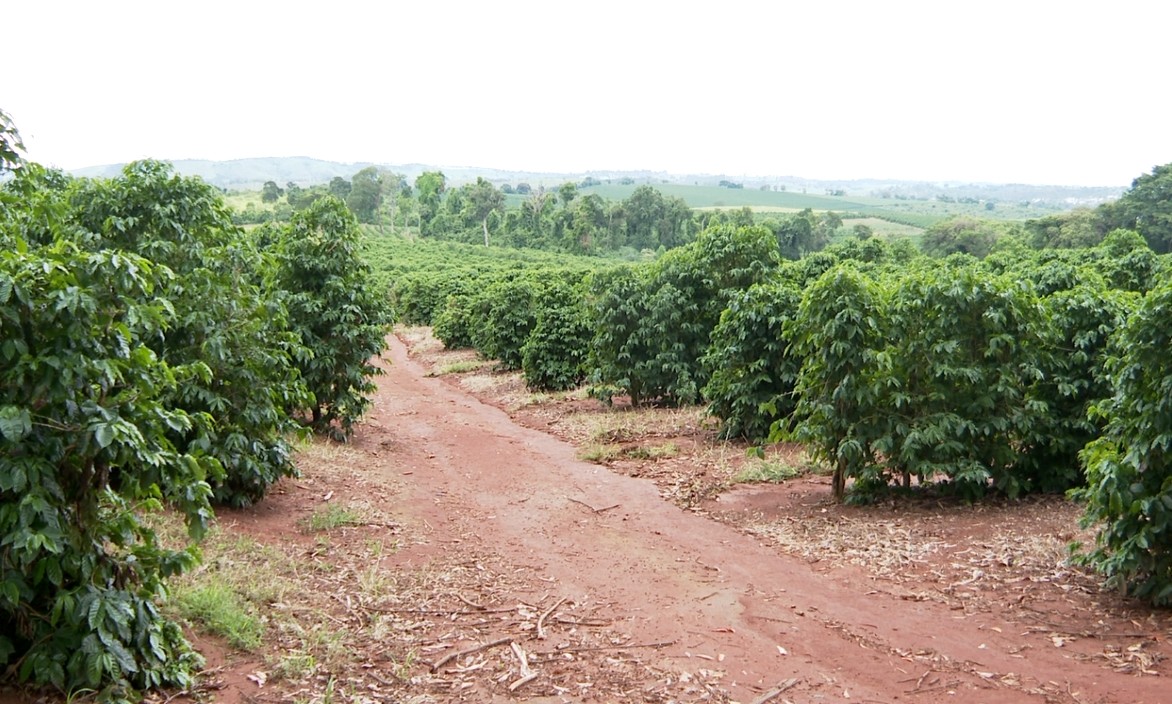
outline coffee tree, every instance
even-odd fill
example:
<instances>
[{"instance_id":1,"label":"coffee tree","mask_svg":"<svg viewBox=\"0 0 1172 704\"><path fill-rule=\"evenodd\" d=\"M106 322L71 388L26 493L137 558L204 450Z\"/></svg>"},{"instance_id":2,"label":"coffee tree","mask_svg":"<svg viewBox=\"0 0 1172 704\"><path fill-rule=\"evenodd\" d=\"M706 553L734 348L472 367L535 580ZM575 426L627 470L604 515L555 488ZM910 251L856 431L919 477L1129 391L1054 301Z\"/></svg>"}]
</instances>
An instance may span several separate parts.
<instances>
[{"instance_id":1,"label":"coffee tree","mask_svg":"<svg viewBox=\"0 0 1172 704\"><path fill-rule=\"evenodd\" d=\"M203 447L224 466L224 476L211 479L217 501L240 507L262 499L271 483L295 473L288 437L297 427L285 409L308 402L308 394L293 359L303 353L298 337L289 331L286 310L272 282L273 262L232 221L216 190L198 179L179 176L165 163L146 161L129 164L118 179L72 182L68 196L77 228L89 234L86 247L135 252L175 273L163 290L175 313L171 323L150 346L172 365L198 365L202 372L174 390L168 405L211 420L173 438L179 448Z\"/></svg>"},{"instance_id":2,"label":"coffee tree","mask_svg":"<svg viewBox=\"0 0 1172 704\"><path fill-rule=\"evenodd\" d=\"M375 287L369 265L360 257L358 223L342 201L327 195L295 215L281 237L276 283L285 293L289 325L306 351L297 357L297 366L313 397L310 402L293 404L294 409L309 412L311 426L318 431L348 438L355 423L369 405L375 387L372 379L381 372L370 360L386 348L385 337L394 318L387 297Z\"/></svg>"},{"instance_id":3,"label":"coffee tree","mask_svg":"<svg viewBox=\"0 0 1172 704\"><path fill-rule=\"evenodd\" d=\"M449 349L474 348L474 333L479 323L472 305L476 295L475 289L469 284L468 286L453 287L442 305L436 310L433 320L433 334Z\"/></svg>"},{"instance_id":4,"label":"coffee tree","mask_svg":"<svg viewBox=\"0 0 1172 704\"><path fill-rule=\"evenodd\" d=\"M835 498L843 498L848 478L870 481L875 471L876 441L886 432L888 419L882 411L886 404L886 390L877 380L884 367L886 293L879 285L845 263L831 269L815 280L805 291L796 316L783 328L791 343L791 353L803 360L795 385L797 400L795 410L796 426L792 437L809 445L813 457L827 461L833 468L832 488ZM780 439L779 428L775 428L773 439Z\"/></svg>"},{"instance_id":5,"label":"coffee tree","mask_svg":"<svg viewBox=\"0 0 1172 704\"><path fill-rule=\"evenodd\" d=\"M900 475L906 486L912 476L926 482L938 476L946 479L967 496L981 495L990 485L1012 496L1029 489L1015 473L1021 448L1036 436L1039 407L1028 393L1041 376L1046 321L1031 288L1017 281L991 275L961 259L944 265L921 268L889 282L891 292L883 370L873 381L889 401L874 409L875 415L886 415L886 430L876 445L888 467Z\"/></svg>"},{"instance_id":6,"label":"coffee tree","mask_svg":"<svg viewBox=\"0 0 1172 704\"><path fill-rule=\"evenodd\" d=\"M499 368L505 370L517 370L522 368L522 349L536 324L537 302L543 288L542 284L533 276L519 275L505 275L486 286L471 300L471 307L476 323L472 328L472 344L483 357L498 360Z\"/></svg>"},{"instance_id":7,"label":"coffee tree","mask_svg":"<svg viewBox=\"0 0 1172 704\"><path fill-rule=\"evenodd\" d=\"M171 272L135 254L106 249L91 251L78 244L92 238L79 229L63 199L36 195L39 166L25 166L20 177L0 190L0 424L0 666L22 681L70 692L80 689L101 690L109 700L131 700L134 690L164 685L188 686L197 660L177 625L160 616L157 601L166 594L164 579L191 567L197 558L194 549L165 549L142 516L167 501L183 512L193 535L202 534L211 515L209 479L223 476L218 461L191 446L181 451L173 441L211 419L168 405L178 388L207 373L200 364L171 365L151 347L175 321L174 306L162 293L174 282ZM37 231L36 244L22 236Z\"/></svg>"},{"instance_id":8,"label":"coffee tree","mask_svg":"<svg viewBox=\"0 0 1172 704\"><path fill-rule=\"evenodd\" d=\"M1104 423L1101 417L1090 415L1090 407L1110 397L1113 391L1105 368L1109 340L1126 321L1140 299L1137 294L1109 289L1103 279L1084 269L1081 283L1043 298L1041 302L1050 324L1046 332L1046 354L1039 357L1041 376L1029 391L1030 400L1038 412L1034 414L1030 437L1021 447L1015 474L1024 487L1034 491L1062 491L1085 484L1085 479L1078 455L1088 443L1101 435Z\"/></svg>"},{"instance_id":9,"label":"coffee tree","mask_svg":"<svg viewBox=\"0 0 1172 704\"><path fill-rule=\"evenodd\" d=\"M801 363L789 350L789 341L784 332L785 325L797 315L801 292L797 285L787 280L758 284L734 294L712 334L711 344L702 361L710 378L703 391L710 413L722 420L722 436L727 437L743 437L756 442L767 438L774 420L781 419L787 425L795 407L794 385Z\"/></svg>"},{"instance_id":10,"label":"coffee tree","mask_svg":"<svg viewBox=\"0 0 1172 704\"><path fill-rule=\"evenodd\" d=\"M538 302L535 324L521 350L523 371L527 387L533 390L560 391L576 388L585 378L591 332L587 311L583 303L583 285L557 281L545 288Z\"/></svg>"},{"instance_id":11,"label":"coffee tree","mask_svg":"<svg viewBox=\"0 0 1172 704\"><path fill-rule=\"evenodd\" d=\"M1100 525L1094 546L1085 559L1106 575L1109 584L1158 605L1172 604L1172 393L1172 359L1167 352L1172 348L1172 328L1167 324L1172 311L1172 284L1165 282L1148 294L1112 340L1105 367L1113 390L1111 396L1094 407L1094 412L1106 422L1102 436L1088 444L1081 456L1087 475L1087 487L1076 494L1087 502L1084 525Z\"/></svg>"},{"instance_id":12,"label":"coffee tree","mask_svg":"<svg viewBox=\"0 0 1172 704\"><path fill-rule=\"evenodd\" d=\"M595 393L606 399L616 392L629 394L633 403L655 400L670 404L698 402L708 378L702 360L709 347L712 333L732 294L765 279L777 266L779 259L775 237L766 228L719 225L705 230L691 244L672 250L646 269L605 277L596 277L592 302L595 328L593 378Z\"/></svg>"}]
</instances>

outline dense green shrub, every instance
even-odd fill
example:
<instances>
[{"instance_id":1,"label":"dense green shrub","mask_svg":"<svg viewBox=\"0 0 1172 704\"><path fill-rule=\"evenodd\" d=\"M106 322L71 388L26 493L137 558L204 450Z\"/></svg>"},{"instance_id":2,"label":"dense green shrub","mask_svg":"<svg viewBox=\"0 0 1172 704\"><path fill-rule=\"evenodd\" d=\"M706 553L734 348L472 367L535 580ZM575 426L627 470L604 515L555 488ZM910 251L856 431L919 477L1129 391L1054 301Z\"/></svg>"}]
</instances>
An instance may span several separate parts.
<instances>
[{"instance_id":1,"label":"dense green shrub","mask_svg":"<svg viewBox=\"0 0 1172 704\"><path fill-rule=\"evenodd\" d=\"M592 280L590 295L590 324L594 331L589 356L591 395L609 403L615 395L627 394L634 406L662 395L662 386L651 363L656 349L651 330L645 321L649 318L650 296L645 269L622 267L599 273Z\"/></svg>"},{"instance_id":2,"label":"dense green shrub","mask_svg":"<svg viewBox=\"0 0 1172 704\"><path fill-rule=\"evenodd\" d=\"M796 437L811 442L817 454L835 464L835 492L841 494L847 479L855 478L855 491L861 498L898 480L907 488L913 477L924 484L945 479L953 490L972 498L992 489L1014 496L1028 491L1064 489L1071 484L1074 466L1050 463L1078 439L1060 439L1059 433L1086 430L1072 417L1089 398L1074 391L1074 374L1092 374L1091 370L1055 358L1053 325L1028 283L987 273L964 259L951 259L874 280L840 264L809 287L795 320L786 327L793 340L792 353L804 359L797 383ZM1088 356L1081 361L1093 366L1098 338L1088 331L1079 340Z\"/></svg>"},{"instance_id":3,"label":"dense green shrub","mask_svg":"<svg viewBox=\"0 0 1172 704\"><path fill-rule=\"evenodd\" d=\"M198 364L206 371L175 389L166 404L213 420L173 437L179 448L200 447L220 461L226 472L212 480L217 502L240 506L258 501L278 478L295 474L288 437L298 427L285 409L305 404L309 397L292 359L302 353L298 337L288 330L286 310L270 280L274 265L230 219L217 191L198 179L178 176L167 164L146 161L129 164L117 179L74 182L68 192L73 221L86 235L87 246L135 252L169 268L176 276L163 289L175 312L172 323L150 345L172 365Z\"/></svg>"},{"instance_id":4,"label":"dense green shrub","mask_svg":"<svg viewBox=\"0 0 1172 704\"><path fill-rule=\"evenodd\" d=\"M521 275L504 277L484 287L473 299L472 308L476 316L475 325L472 330L472 337L475 349L485 358L498 360L500 368L504 370L517 370L522 368L522 349L536 323L536 303L542 289L535 277Z\"/></svg>"},{"instance_id":5,"label":"dense green shrub","mask_svg":"<svg viewBox=\"0 0 1172 704\"><path fill-rule=\"evenodd\" d=\"M178 627L160 616L157 602L166 596L164 579L194 565L196 552L163 549L142 515L168 501L186 514L193 536L206 529L212 496L236 504L258 500L276 478L293 473L286 434L296 427L287 412L311 402L294 359L305 362L326 419L337 417L347 429L367 377L372 334L381 343L387 320L384 303L364 285L363 268L352 258L355 233L347 214L324 202L306 211L284 241L282 270L257 247L272 242L274 230L262 230L255 242L233 225L217 193L199 180L177 177L165 163L140 162L129 165L118 179L79 181L29 165L0 189L0 503L0 660L18 679L71 691L97 688L110 700L130 700L137 689L167 685L188 686L196 660ZM324 362L331 362L333 388L320 386ZM287 315L286 299L298 315Z\"/></svg>"},{"instance_id":6,"label":"dense green shrub","mask_svg":"<svg viewBox=\"0 0 1172 704\"><path fill-rule=\"evenodd\" d=\"M749 290L735 293L712 334L712 343L703 361L710 379L702 392L709 403L709 413L722 419L722 436L762 440L768 437L774 419L782 419L786 425L794 410L794 386L801 361L790 354L784 327L797 313L802 293L796 284L789 282L772 282L754 285Z\"/></svg>"},{"instance_id":7,"label":"dense green shrub","mask_svg":"<svg viewBox=\"0 0 1172 704\"><path fill-rule=\"evenodd\" d=\"M1108 233L1100 245L1093 250L1096 261L1096 268L1105 276L1112 287L1126 291L1145 292L1154 286L1160 268L1158 258L1142 237L1134 231L1118 229Z\"/></svg>"},{"instance_id":8,"label":"dense green shrub","mask_svg":"<svg viewBox=\"0 0 1172 704\"><path fill-rule=\"evenodd\" d=\"M522 367L527 387L533 390L560 391L575 388L584 381L592 331L580 287L555 281L543 291L538 302L535 324L522 348Z\"/></svg>"},{"instance_id":9,"label":"dense green shrub","mask_svg":"<svg viewBox=\"0 0 1172 704\"><path fill-rule=\"evenodd\" d=\"M130 700L134 690L165 685L188 687L197 661L177 626L160 616L157 601L166 594L163 580L194 565L195 551L164 549L140 515L167 500L184 512L194 535L201 534L210 515L208 477L222 473L218 463L204 455L179 452L169 438L186 433L202 420L165 404L177 388L207 372L198 365L174 368L149 348L173 320L171 303L158 293L170 283L167 271L136 255L107 250L88 252L74 244L74 226L58 210L40 223L55 235L50 243L35 246L12 234L10 217L0 217L0 458L0 669L10 667L18 680L71 692L84 688L102 690L110 700ZM22 200L0 196L5 209L23 209Z\"/></svg>"},{"instance_id":10,"label":"dense green shrub","mask_svg":"<svg viewBox=\"0 0 1172 704\"><path fill-rule=\"evenodd\" d=\"M669 251L646 270L626 272L610 277L596 277L592 302L592 324L594 329L592 373L593 393L606 400L616 393L627 393L634 404L652 400L670 404L697 402L708 377L701 361L709 346L711 334L732 294L760 281L776 270L779 260L775 238L767 228L722 226L707 228L692 244Z\"/></svg>"},{"instance_id":11,"label":"dense green shrub","mask_svg":"<svg viewBox=\"0 0 1172 704\"><path fill-rule=\"evenodd\" d=\"M1014 472L1020 448L1038 432L1034 422L1039 411L1027 394L1041 376L1041 357L1046 323L1030 287L1006 278L992 276L971 265L944 268L922 268L895 282L888 317L886 366L876 382L890 402L891 416L885 436L876 446L890 467L907 481L912 475L925 482L942 475L968 496L980 495L991 485L1013 496L1029 489Z\"/></svg>"},{"instance_id":12,"label":"dense green shrub","mask_svg":"<svg viewBox=\"0 0 1172 704\"><path fill-rule=\"evenodd\" d=\"M358 223L343 202L332 196L324 196L294 216L281 241L277 283L286 295L290 326L308 352L297 358L298 367L313 397L312 403L294 406L299 410L308 410L315 430L349 436L354 423L370 404L369 396L375 389L372 378L381 372L371 360L385 349L392 313L388 300L373 284L370 267L360 257Z\"/></svg>"},{"instance_id":13,"label":"dense green shrub","mask_svg":"<svg viewBox=\"0 0 1172 704\"><path fill-rule=\"evenodd\" d=\"M463 291L450 294L442 307L434 314L433 333L448 349L474 348L474 332L479 324L476 311L472 305L477 295L472 291Z\"/></svg>"},{"instance_id":14,"label":"dense green shrub","mask_svg":"<svg viewBox=\"0 0 1172 704\"><path fill-rule=\"evenodd\" d=\"M1044 312L1049 322L1045 353L1040 357L1041 374L1028 395L1036 410L1030 438L1023 438L1015 474L1025 489L1048 492L1065 490L1084 484L1085 478L1078 457L1084 446L1102 433L1102 421L1089 415L1090 406L1110 397L1111 390L1104 366L1108 341L1136 306L1138 295L1108 289L1101 278L1084 270L1084 282L1043 298Z\"/></svg>"},{"instance_id":15,"label":"dense green shrub","mask_svg":"<svg viewBox=\"0 0 1172 704\"><path fill-rule=\"evenodd\" d=\"M445 272L421 271L401 276L394 283L391 295L396 315L399 321L408 325L434 325L435 318L445 306L450 296L470 293L474 288L478 278L477 272L462 268L454 268Z\"/></svg>"},{"instance_id":16,"label":"dense green shrub","mask_svg":"<svg viewBox=\"0 0 1172 704\"><path fill-rule=\"evenodd\" d=\"M1172 392L1172 324L1172 283L1165 282L1148 294L1112 339L1105 367L1112 386L1112 395L1094 408L1106 423L1102 437L1090 442L1081 455L1087 474L1087 487L1076 495L1087 502L1084 525L1099 525L1095 546L1086 559L1106 576L1110 585L1127 589L1131 594L1159 605L1172 604Z\"/></svg>"},{"instance_id":17,"label":"dense green shrub","mask_svg":"<svg viewBox=\"0 0 1172 704\"><path fill-rule=\"evenodd\" d=\"M848 265L841 265L824 273L806 289L796 316L784 327L784 333L791 341L791 353L803 361L795 386L796 397L794 438L809 445L812 455L833 466L833 493L838 499L844 495L847 478L866 480L875 469L875 442L887 429L887 417L874 414L874 409L885 407L885 389L876 381L883 361L882 353L886 343L884 313L887 305L884 292L877 284Z\"/></svg>"}]
</instances>

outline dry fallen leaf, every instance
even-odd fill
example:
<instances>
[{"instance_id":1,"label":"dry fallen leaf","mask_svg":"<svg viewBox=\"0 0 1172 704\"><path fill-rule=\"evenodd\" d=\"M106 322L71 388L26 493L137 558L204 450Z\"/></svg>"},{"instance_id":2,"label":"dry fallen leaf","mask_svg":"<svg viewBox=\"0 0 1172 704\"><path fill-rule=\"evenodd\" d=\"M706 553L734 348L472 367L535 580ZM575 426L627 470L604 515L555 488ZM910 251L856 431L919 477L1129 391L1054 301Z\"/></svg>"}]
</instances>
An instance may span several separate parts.
<instances>
[{"instance_id":1,"label":"dry fallen leaf","mask_svg":"<svg viewBox=\"0 0 1172 704\"><path fill-rule=\"evenodd\" d=\"M778 650L780 655L784 656L788 655L788 651L783 647L779 645L778 644L777 649Z\"/></svg>"},{"instance_id":2,"label":"dry fallen leaf","mask_svg":"<svg viewBox=\"0 0 1172 704\"><path fill-rule=\"evenodd\" d=\"M263 687L267 680L267 673L258 670L257 672L247 675L247 678L257 684L258 687Z\"/></svg>"}]
</instances>

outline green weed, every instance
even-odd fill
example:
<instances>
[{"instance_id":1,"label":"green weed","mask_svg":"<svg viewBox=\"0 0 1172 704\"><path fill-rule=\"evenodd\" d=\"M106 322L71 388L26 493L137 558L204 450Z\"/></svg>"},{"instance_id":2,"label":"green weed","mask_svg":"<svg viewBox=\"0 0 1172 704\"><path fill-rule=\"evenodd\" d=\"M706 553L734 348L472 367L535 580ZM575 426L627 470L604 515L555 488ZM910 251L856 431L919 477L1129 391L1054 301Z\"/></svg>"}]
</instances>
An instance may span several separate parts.
<instances>
[{"instance_id":1,"label":"green weed","mask_svg":"<svg viewBox=\"0 0 1172 704\"><path fill-rule=\"evenodd\" d=\"M283 654L280 659L271 665L271 676L275 679L282 679L295 681L307 679L317 671L317 660L312 654L307 652L296 651Z\"/></svg>"},{"instance_id":2,"label":"green weed","mask_svg":"<svg viewBox=\"0 0 1172 704\"><path fill-rule=\"evenodd\" d=\"M201 584L180 587L175 590L175 602L182 617L199 625L209 633L224 637L232 647L247 651L258 649L262 644L265 627L248 603L230 586L216 578Z\"/></svg>"},{"instance_id":3,"label":"green weed","mask_svg":"<svg viewBox=\"0 0 1172 704\"><path fill-rule=\"evenodd\" d=\"M660 445L650 446L638 446L627 448L621 453L625 456L634 459L641 459L654 460L679 456L680 452L679 447L674 443L668 442Z\"/></svg>"},{"instance_id":4,"label":"green weed","mask_svg":"<svg viewBox=\"0 0 1172 704\"><path fill-rule=\"evenodd\" d=\"M733 483L779 483L791 479L804 473L804 468L784 463L774 460L759 460L748 465L741 469L733 478Z\"/></svg>"},{"instance_id":5,"label":"green weed","mask_svg":"<svg viewBox=\"0 0 1172 704\"><path fill-rule=\"evenodd\" d=\"M346 526L360 525L364 522L362 516L354 510L335 503L330 503L324 509L314 512L308 519L302 519L299 523L303 529L312 532L320 532Z\"/></svg>"},{"instance_id":6,"label":"green weed","mask_svg":"<svg viewBox=\"0 0 1172 704\"><path fill-rule=\"evenodd\" d=\"M492 360L464 360L447 364L440 367L432 373L432 376L440 376L450 374L457 374L478 371L493 364Z\"/></svg>"},{"instance_id":7,"label":"green weed","mask_svg":"<svg viewBox=\"0 0 1172 704\"><path fill-rule=\"evenodd\" d=\"M612 444L600 444L596 443L583 448L579 453L579 458L585 461L597 463L604 463L616 460L622 456L622 447Z\"/></svg>"}]
</instances>

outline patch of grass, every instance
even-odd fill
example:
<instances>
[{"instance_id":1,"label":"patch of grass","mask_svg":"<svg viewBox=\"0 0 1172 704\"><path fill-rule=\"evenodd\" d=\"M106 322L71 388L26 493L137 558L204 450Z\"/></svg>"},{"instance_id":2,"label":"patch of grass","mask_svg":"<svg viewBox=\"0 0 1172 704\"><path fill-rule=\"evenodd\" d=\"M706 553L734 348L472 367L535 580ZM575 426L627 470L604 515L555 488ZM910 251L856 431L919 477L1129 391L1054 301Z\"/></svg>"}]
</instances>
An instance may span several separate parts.
<instances>
[{"instance_id":1,"label":"patch of grass","mask_svg":"<svg viewBox=\"0 0 1172 704\"><path fill-rule=\"evenodd\" d=\"M536 406L563 401L574 400L580 400L588 398L588 389L584 385L570 390L554 392L530 392L517 407L518 409L530 406Z\"/></svg>"},{"instance_id":2,"label":"patch of grass","mask_svg":"<svg viewBox=\"0 0 1172 704\"><path fill-rule=\"evenodd\" d=\"M181 587L175 591L175 603L182 617L199 625L209 633L224 637L232 647L246 651L256 650L262 645L265 627L244 598L229 585L218 579L214 578L202 583Z\"/></svg>"},{"instance_id":3,"label":"patch of grass","mask_svg":"<svg viewBox=\"0 0 1172 704\"><path fill-rule=\"evenodd\" d=\"M622 454L627 457L634 459L641 459L654 460L679 456L680 452L679 446L672 442L668 442L660 445L630 447L623 450Z\"/></svg>"},{"instance_id":4,"label":"patch of grass","mask_svg":"<svg viewBox=\"0 0 1172 704\"><path fill-rule=\"evenodd\" d=\"M277 661L270 663L270 676L274 679L280 679L296 681L307 679L316 673L318 665L315 657L311 653L295 651L284 653Z\"/></svg>"},{"instance_id":5,"label":"patch of grass","mask_svg":"<svg viewBox=\"0 0 1172 704\"><path fill-rule=\"evenodd\" d=\"M743 467L731 480L735 483L780 483L805 473L805 468L778 461L774 459L762 459L750 463Z\"/></svg>"},{"instance_id":6,"label":"patch of grass","mask_svg":"<svg viewBox=\"0 0 1172 704\"><path fill-rule=\"evenodd\" d=\"M395 675L401 680L405 681L409 679L412 670L415 666L418 660L418 652L414 649L410 649L401 662L391 661L394 668Z\"/></svg>"},{"instance_id":7,"label":"patch of grass","mask_svg":"<svg viewBox=\"0 0 1172 704\"><path fill-rule=\"evenodd\" d=\"M695 406L675 409L664 409L651 407L612 409L600 414L591 414L586 420L592 423L589 435L590 439L596 441L625 442L647 437L667 437L690 436L702 432L707 415L704 407Z\"/></svg>"},{"instance_id":8,"label":"patch of grass","mask_svg":"<svg viewBox=\"0 0 1172 704\"><path fill-rule=\"evenodd\" d=\"M430 376L441 376L449 374L457 374L478 371L493 364L492 360L462 360L444 365L432 372Z\"/></svg>"},{"instance_id":9,"label":"patch of grass","mask_svg":"<svg viewBox=\"0 0 1172 704\"><path fill-rule=\"evenodd\" d=\"M322 532L346 526L360 525L364 522L362 517L357 511L336 503L329 503L324 509L316 511L308 518L299 522L302 528L310 532Z\"/></svg>"},{"instance_id":10,"label":"patch of grass","mask_svg":"<svg viewBox=\"0 0 1172 704\"><path fill-rule=\"evenodd\" d=\"M616 460L622 456L622 447L612 444L602 444L596 443L583 448L579 453L579 458L585 461L597 463L604 463Z\"/></svg>"}]
</instances>

